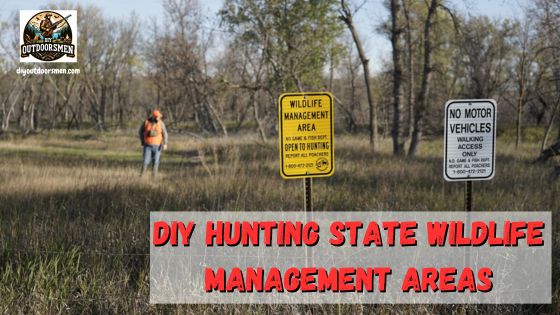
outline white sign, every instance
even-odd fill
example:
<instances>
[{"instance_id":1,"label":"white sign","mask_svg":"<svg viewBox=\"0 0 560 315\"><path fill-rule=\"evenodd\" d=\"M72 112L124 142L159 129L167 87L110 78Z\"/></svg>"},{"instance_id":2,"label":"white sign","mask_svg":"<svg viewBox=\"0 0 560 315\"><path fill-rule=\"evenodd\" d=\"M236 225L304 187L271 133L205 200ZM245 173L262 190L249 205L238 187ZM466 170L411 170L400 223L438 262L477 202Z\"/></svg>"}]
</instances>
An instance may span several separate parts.
<instances>
[{"instance_id":1,"label":"white sign","mask_svg":"<svg viewBox=\"0 0 560 315\"><path fill-rule=\"evenodd\" d=\"M445 108L444 168L444 178L449 181L491 180L495 173L495 150L496 128L496 102L491 99L476 99L474 100L451 100L446 103Z\"/></svg>"}]
</instances>

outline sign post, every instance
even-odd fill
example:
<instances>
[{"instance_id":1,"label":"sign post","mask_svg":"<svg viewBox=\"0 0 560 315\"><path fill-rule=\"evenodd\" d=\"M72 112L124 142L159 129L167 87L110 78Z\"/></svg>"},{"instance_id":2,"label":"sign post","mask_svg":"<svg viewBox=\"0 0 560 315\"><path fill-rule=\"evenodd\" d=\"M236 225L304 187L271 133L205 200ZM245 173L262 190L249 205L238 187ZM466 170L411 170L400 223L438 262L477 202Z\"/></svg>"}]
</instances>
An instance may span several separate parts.
<instances>
[{"instance_id":1,"label":"sign post","mask_svg":"<svg viewBox=\"0 0 560 315\"><path fill-rule=\"evenodd\" d=\"M304 187L304 211L309 213L313 211L313 207L311 195L312 195L312 179L311 177L307 177L303 179Z\"/></svg>"},{"instance_id":2,"label":"sign post","mask_svg":"<svg viewBox=\"0 0 560 315\"><path fill-rule=\"evenodd\" d=\"M279 98L279 134L280 156L280 174L284 179L303 178L304 194L304 209L307 219L311 220L313 208L312 197L312 177L330 177L334 172L334 142L333 96L329 92L313 92L305 93L284 93ZM310 247L306 252L306 257L312 257Z\"/></svg>"},{"instance_id":3,"label":"sign post","mask_svg":"<svg viewBox=\"0 0 560 315\"><path fill-rule=\"evenodd\" d=\"M468 212L472 211L472 201L473 181L469 180L470 181L465 181L465 198L464 207L466 212Z\"/></svg>"},{"instance_id":4,"label":"sign post","mask_svg":"<svg viewBox=\"0 0 560 315\"><path fill-rule=\"evenodd\" d=\"M470 227L470 214L473 202L473 180L489 180L493 178L495 173L496 117L496 102L491 99L473 99L471 100L451 100L446 103L445 108L444 164L443 174L446 181L464 181L464 209L467 214L467 227ZM470 252L468 247L465 256L465 263L469 266L470 258ZM465 232L470 236L470 231Z\"/></svg>"}]
</instances>

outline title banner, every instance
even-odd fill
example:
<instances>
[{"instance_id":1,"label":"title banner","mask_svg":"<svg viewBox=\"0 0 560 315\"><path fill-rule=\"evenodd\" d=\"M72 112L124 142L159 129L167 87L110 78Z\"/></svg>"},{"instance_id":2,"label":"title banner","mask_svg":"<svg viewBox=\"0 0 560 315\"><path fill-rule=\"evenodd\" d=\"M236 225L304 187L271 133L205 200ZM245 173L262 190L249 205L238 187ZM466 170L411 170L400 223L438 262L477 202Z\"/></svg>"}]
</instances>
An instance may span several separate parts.
<instances>
[{"instance_id":1,"label":"title banner","mask_svg":"<svg viewBox=\"0 0 560 315\"><path fill-rule=\"evenodd\" d=\"M546 212L316 212L312 214L299 212L150 212L150 303L217 303L304 303L308 304L355 303L551 303L551 213Z\"/></svg>"}]
</instances>

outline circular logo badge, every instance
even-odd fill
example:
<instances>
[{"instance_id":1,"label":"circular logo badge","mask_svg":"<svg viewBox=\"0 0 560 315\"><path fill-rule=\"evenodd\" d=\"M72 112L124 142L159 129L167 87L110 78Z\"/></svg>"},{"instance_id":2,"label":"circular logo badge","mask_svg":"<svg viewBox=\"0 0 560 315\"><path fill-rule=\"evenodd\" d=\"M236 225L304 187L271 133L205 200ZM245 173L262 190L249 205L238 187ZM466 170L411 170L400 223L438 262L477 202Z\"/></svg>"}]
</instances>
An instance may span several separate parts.
<instances>
[{"instance_id":1,"label":"circular logo badge","mask_svg":"<svg viewBox=\"0 0 560 315\"><path fill-rule=\"evenodd\" d=\"M70 57L75 57L75 47L72 43L72 31L68 19L71 15L65 17L53 11L43 11L34 15L26 24L23 34L23 40L24 44L21 47L21 57L24 58L30 55L41 61L55 61L66 55Z\"/></svg>"},{"instance_id":2,"label":"circular logo badge","mask_svg":"<svg viewBox=\"0 0 560 315\"><path fill-rule=\"evenodd\" d=\"M316 162L315 164L316 168L320 171L324 171L328 168L329 164L328 160L325 158L319 158Z\"/></svg>"}]
</instances>

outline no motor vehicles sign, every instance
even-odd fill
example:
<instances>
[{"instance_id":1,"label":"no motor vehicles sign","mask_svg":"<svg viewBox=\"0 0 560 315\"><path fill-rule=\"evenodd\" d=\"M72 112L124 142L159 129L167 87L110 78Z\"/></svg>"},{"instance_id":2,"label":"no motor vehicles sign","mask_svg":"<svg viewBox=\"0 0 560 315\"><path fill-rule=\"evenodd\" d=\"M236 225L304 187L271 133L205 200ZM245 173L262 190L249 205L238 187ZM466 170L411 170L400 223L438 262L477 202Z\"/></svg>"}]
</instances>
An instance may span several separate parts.
<instances>
[{"instance_id":1,"label":"no motor vehicles sign","mask_svg":"<svg viewBox=\"0 0 560 315\"><path fill-rule=\"evenodd\" d=\"M475 100L449 100L445 106L445 127L444 154L444 178L448 181L491 180L495 173L495 150L496 128L496 102L491 99L477 99Z\"/></svg>"}]
</instances>

